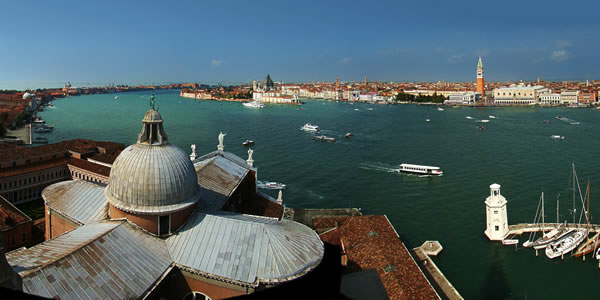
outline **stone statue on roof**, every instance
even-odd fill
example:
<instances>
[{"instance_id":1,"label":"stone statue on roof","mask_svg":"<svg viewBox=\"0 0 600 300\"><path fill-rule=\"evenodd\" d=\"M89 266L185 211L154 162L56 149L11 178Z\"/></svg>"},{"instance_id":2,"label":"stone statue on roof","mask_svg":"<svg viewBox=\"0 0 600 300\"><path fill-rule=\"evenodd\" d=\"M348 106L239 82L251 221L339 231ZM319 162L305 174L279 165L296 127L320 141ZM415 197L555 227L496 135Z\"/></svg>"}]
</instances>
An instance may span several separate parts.
<instances>
[{"instance_id":1,"label":"stone statue on roof","mask_svg":"<svg viewBox=\"0 0 600 300\"><path fill-rule=\"evenodd\" d=\"M253 160L252 156L253 152L252 148L251 150L250 148L248 151L248 160L251 161Z\"/></svg>"},{"instance_id":2,"label":"stone statue on roof","mask_svg":"<svg viewBox=\"0 0 600 300\"><path fill-rule=\"evenodd\" d=\"M218 151L222 151L221 152L224 150L224 146L223 141L224 143L224 137L226 134L222 132L220 132L219 136L218 134L218 139L219 143L217 147Z\"/></svg>"},{"instance_id":3,"label":"stone statue on roof","mask_svg":"<svg viewBox=\"0 0 600 300\"><path fill-rule=\"evenodd\" d=\"M150 98L150 107L151 109L155 109L155 103L156 103L154 94L152 94Z\"/></svg>"}]
</instances>

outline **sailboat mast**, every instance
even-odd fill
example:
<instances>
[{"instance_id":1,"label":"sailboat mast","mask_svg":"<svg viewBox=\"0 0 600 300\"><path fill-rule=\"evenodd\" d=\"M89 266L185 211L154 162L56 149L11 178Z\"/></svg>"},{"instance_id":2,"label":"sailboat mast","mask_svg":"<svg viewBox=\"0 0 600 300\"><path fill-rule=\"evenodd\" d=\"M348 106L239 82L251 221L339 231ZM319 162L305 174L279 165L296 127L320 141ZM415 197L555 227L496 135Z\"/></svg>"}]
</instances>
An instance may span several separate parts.
<instances>
[{"instance_id":1,"label":"sailboat mast","mask_svg":"<svg viewBox=\"0 0 600 300\"><path fill-rule=\"evenodd\" d=\"M557 219L556 217L557 227L560 223L559 218L559 202L560 192L557 197L557 204L556 209Z\"/></svg>"},{"instance_id":2,"label":"sailboat mast","mask_svg":"<svg viewBox=\"0 0 600 300\"><path fill-rule=\"evenodd\" d=\"M541 210L542 214L542 234L544 231L544 226L545 228L544 219L544 193L542 192L541 198L542 208Z\"/></svg>"},{"instance_id":3,"label":"sailboat mast","mask_svg":"<svg viewBox=\"0 0 600 300\"><path fill-rule=\"evenodd\" d=\"M586 212L587 226L589 232L590 221L589 218L589 206L590 188L590 182L588 178L587 195L587 205Z\"/></svg>"},{"instance_id":4,"label":"sailboat mast","mask_svg":"<svg viewBox=\"0 0 600 300\"><path fill-rule=\"evenodd\" d=\"M574 163L572 164L573 172L573 224L575 224L576 218L575 198L575 170Z\"/></svg>"}]
</instances>

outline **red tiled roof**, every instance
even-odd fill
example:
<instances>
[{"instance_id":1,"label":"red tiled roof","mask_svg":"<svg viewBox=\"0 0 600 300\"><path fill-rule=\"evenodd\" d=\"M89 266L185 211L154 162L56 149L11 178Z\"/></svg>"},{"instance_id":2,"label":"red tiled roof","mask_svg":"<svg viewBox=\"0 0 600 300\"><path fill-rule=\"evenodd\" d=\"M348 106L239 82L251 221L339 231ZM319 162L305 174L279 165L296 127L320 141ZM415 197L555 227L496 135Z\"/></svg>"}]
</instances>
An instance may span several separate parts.
<instances>
[{"instance_id":1,"label":"red tiled roof","mask_svg":"<svg viewBox=\"0 0 600 300\"><path fill-rule=\"evenodd\" d=\"M101 175L108 177L110 173L110 167L108 167L85 160L75 158L71 158L68 160L68 164L88 171Z\"/></svg>"},{"instance_id":2,"label":"red tiled roof","mask_svg":"<svg viewBox=\"0 0 600 300\"><path fill-rule=\"evenodd\" d=\"M32 163L13 167L5 168L0 169L0 178L8 177L18 175L25 174L51 168L62 166L66 166L66 164L70 157L61 157L56 159L37 162Z\"/></svg>"},{"instance_id":3,"label":"red tiled roof","mask_svg":"<svg viewBox=\"0 0 600 300\"><path fill-rule=\"evenodd\" d=\"M397 235L394 229L385 216L357 216L348 218L335 229L324 233L321 236L324 241L335 243L339 245L343 242L348 260L354 264L349 264L345 271L352 272L368 269L376 269L390 299L440 299L435 291L419 268L407 249ZM321 220L317 222L326 223Z\"/></svg>"},{"instance_id":4,"label":"red tiled roof","mask_svg":"<svg viewBox=\"0 0 600 300\"><path fill-rule=\"evenodd\" d=\"M5 230L10 228L19 223L27 221L31 221L31 219L26 215L19 210L2 196L0 196L0 230Z\"/></svg>"}]
</instances>

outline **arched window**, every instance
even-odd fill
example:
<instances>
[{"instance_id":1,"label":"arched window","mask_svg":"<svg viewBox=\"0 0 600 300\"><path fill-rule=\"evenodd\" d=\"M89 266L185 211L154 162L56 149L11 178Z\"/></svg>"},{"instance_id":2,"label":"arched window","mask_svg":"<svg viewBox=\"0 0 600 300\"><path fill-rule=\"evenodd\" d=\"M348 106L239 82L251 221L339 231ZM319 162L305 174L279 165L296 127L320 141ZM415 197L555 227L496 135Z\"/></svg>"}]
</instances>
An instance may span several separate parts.
<instances>
[{"instance_id":1,"label":"arched window","mask_svg":"<svg viewBox=\"0 0 600 300\"><path fill-rule=\"evenodd\" d=\"M200 292L195 291L189 293L185 296L184 296L183 300L211 300L211 298L204 294Z\"/></svg>"}]
</instances>

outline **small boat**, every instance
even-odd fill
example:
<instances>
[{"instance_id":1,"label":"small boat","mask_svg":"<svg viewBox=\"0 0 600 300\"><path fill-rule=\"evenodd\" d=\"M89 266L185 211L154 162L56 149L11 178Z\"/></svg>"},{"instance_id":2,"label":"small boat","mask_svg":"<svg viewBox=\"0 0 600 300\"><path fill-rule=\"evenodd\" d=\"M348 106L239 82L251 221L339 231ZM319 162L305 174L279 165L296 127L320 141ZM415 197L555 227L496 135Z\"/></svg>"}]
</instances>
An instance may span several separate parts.
<instances>
[{"instance_id":1,"label":"small boat","mask_svg":"<svg viewBox=\"0 0 600 300\"><path fill-rule=\"evenodd\" d=\"M359 111L359 109L357 108L353 109L356 111Z\"/></svg>"},{"instance_id":2,"label":"small boat","mask_svg":"<svg viewBox=\"0 0 600 300\"><path fill-rule=\"evenodd\" d=\"M440 111L444 111L444 109L440 107L438 107L437 110Z\"/></svg>"},{"instance_id":3,"label":"small boat","mask_svg":"<svg viewBox=\"0 0 600 300\"><path fill-rule=\"evenodd\" d=\"M52 129L43 127L42 127L35 129L34 132L37 133L47 133L52 131Z\"/></svg>"},{"instance_id":4,"label":"small boat","mask_svg":"<svg viewBox=\"0 0 600 300\"><path fill-rule=\"evenodd\" d=\"M551 120L543 120L544 123L551 123Z\"/></svg>"},{"instance_id":5,"label":"small boat","mask_svg":"<svg viewBox=\"0 0 600 300\"><path fill-rule=\"evenodd\" d=\"M255 142L251 140L247 140L243 142L242 145L243 146L247 146L256 144L255 143Z\"/></svg>"},{"instance_id":6,"label":"small boat","mask_svg":"<svg viewBox=\"0 0 600 300\"><path fill-rule=\"evenodd\" d=\"M470 116L466 116L466 119L474 119Z\"/></svg>"},{"instance_id":7,"label":"small boat","mask_svg":"<svg viewBox=\"0 0 600 300\"><path fill-rule=\"evenodd\" d=\"M587 240L577 249L573 255L575 257L580 257L586 255L595 251L599 247L598 241L599 243L600 232L590 239L589 236L590 230L589 205L590 187L590 183L588 179L587 192L586 191L587 200L587 209L585 210L585 214L587 222L587 235L586 233Z\"/></svg>"},{"instance_id":8,"label":"small boat","mask_svg":"<svg viewBox=\"0 0 600 300\"><path fill-rule=\"evenodd\" d=\"M46 144L48 143L48 139L44 137L36 137L33 139L33 143L40 144Z\"/></svg>"},{"instance_id":9,"label":"small boat","mask_svg":"<svg viewBox=\"0 0 600 300\"><path fill-rule=\"evenodd\" d=\"M564 136L556 135L552 135L551 137L552 139L563 140L564 138Z\"/></svg>"},{"instance_id":10,"label":"small boat","mask_svg":"<svg viewBox=\"0 0 600 300\"><path fill-rule=\"evenodd\" d=\"M429 122L430 122L430 119L427 119L424 121Z\"/></svg>"},{"instance_id":11,"label":"small boat","mask_svg":"<svg viewBox=\"0 0 600 300\"><path fill-rule=\"evenodd\" d=\"M243 103L244 106L254 108L264 108L264 104L258 101L254 101L250 102L247 102Z\"/></svg>"},{"instance_id":12,"label":"small boat","mask_svg":"<svg viewBox=\"0 0 600 300\"><path fill-rule=\"evenodd\" d=\"M257 188L266 189L280 189L278 190L285 189L286 187L286 185L282 183L274 182L267 182L257 181Z\"/></svg>"},{"instance_id":13,"label":"small boat","mask_svg":"<svg viewBox=\"0 0 600 300\"><path fill-rule=\"evenodd\" d=\"M486 123L490 121L486 119L482 119L482 120L477 121L479 122Z\"/></svg>"},{"instance_id":14,"label":"small boat","mask_svg":"<svg viewBox=\"0 0 600 300\"><path fill-rule=\"evenodd\" d=\"M318 125L313 125L309 123L307 123L301 127L300 130L307 131L318 132L320 129Z\"/></svg>"},{"instance_id":15,"label":"small boat","mask_svg":"<svg viewBox=\"0 0 600 300\"><path fill-rule=\"evenodd\" d=\"M502 244L505 245L515 245L519 243L519 240L517 239L504 239L503 241L502 239Z\"/></svg>"},{"instance_id":16,"label":"small boat","mask_svg":"<svg viewBox=\"0 0 600 300\"><path fill-rule=\"evenodd\" d=\"M414 173L422 175L430 175L442 176L443 174L439 167L433 166L418 165L412 164L404 164L403 162L398 170L401 172L412 173Z\"/></svg>"},{"instance_id":17,"label":"small boat","mask_svg":"<svg viewBox=\"0 0 600 300\"><path fill-rule=\"evenodd\" d=\"M336 140L335 138L327 136L321 135L317 136L314 136L314 139L318 141L327 142L335 142Z\"/></svg>"},{"instance_id":18,"label":"small boat","mask_svg":"<svg viewBox=\"0 0 600 300\"><path fill-rule=\"evenodd\" d=\"M45 122L45 121L38 117L35 117L37 118L33 120L32 123L37 124L44 124Z\"/></svg>"},{"instance_id":19,"label":"small boat","mask_svg":"<svg viewBox=\"0 0 600 300\"><path fill-rule=\"evenodd\" d=\"M479 126L477 127L481 130L485 130L485 127L483 126Z\"/></svg>"},{"instance_id":20,"label":"small boat","mask_svg":"<svg viewBox=\"0 0 600 300\"><path fill-rule=\"evenodd\" d=\"M117 100L120 98L117 96L115 96L114 99Z\"/></svg>"},{"instance_id":21,"label":"small boat","mask_svg":"<svg viewBox=\"0 0 600 300\"><path fill-rule=\"evenodd\" d=\"M373 109L374 108L369 108L371 107L367 108L367 110L372 111Z\"/></svg>"},{"instance_id":22,"label":"small boat","mask_svg":"<svg viewBox=\"0 0 600 300\"><path fill-rule=\"evenodd\" d=\"M557 240L547 245L545 252L548 258L552 259L558 257L567 253L573 250L582 242L586 235L586 230L582 229L577 229Z\"/></svg>"},{"instance_id":23,"label":"small boat","mask_svg":"<svg viewBox=\"0 0 600 300\"><path fill-rule=\"evenodd\" d=\"M353 133L349 133L351 132L347 133L346 133L344 137L346 138L350 138L350 137L354 136Z\"/></svg>"},{"instance_id":24,"label":"small boat","mask_svg":"<svg viewBox=\"0 0 600 300\"><path fill-rule=\"evenodd\" d=\"M491 119L495 119L496 117L492 115L487 116Z\"/></svg>"}]
</instances>

